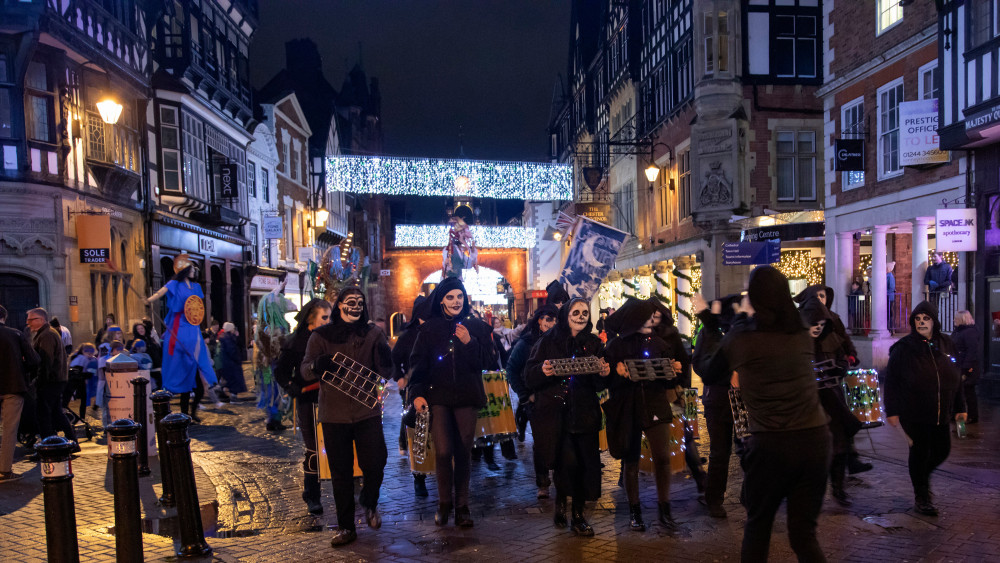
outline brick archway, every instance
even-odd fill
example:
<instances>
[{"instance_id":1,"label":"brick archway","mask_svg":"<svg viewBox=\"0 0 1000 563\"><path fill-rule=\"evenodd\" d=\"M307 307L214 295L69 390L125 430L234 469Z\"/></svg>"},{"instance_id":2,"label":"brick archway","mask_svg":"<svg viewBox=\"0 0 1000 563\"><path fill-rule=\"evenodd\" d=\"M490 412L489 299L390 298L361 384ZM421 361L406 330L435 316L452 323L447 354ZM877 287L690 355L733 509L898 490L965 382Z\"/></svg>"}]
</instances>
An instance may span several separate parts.
<instances>
[{"instance_id":1,"label":"brick archway","mask_svg":"<svg viewBox=\"0 0 1000 563\"><path fill-rule=\"evenodd\" d=\"M387 319L395 312L401 312L409 319L413 301L420 292L423 280L442 268L442 251L437 249L430 250L401 250L387 251L385 255L391 273L389 277L380 277L379 282L386 297L383 304L376 304L377 316ZM481 249L478 258L480 265L499 272L510 284L515 295L523 295L526 289L526 251L522 249ZM515 308L521 311L524 305L521 301L516 301Z\"/></svg>"}]
</instances>

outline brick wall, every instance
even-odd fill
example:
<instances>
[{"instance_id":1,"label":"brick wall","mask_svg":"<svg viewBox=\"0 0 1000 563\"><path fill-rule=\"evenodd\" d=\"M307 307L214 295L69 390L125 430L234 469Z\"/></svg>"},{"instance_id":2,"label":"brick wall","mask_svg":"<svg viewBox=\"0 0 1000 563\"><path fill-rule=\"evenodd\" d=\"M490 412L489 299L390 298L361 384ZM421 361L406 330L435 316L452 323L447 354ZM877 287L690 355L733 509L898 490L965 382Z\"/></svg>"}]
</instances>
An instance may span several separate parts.
<instances>
[{"instance_id":1,"label":"brick wall","mask_svg":"<svg viewBox=\"0 0 1000 563\"><path fill-rule=\"evenodd\" d=\"M934 2L919 1L903 8L903 20L885 31L880 35L876 35L876 0L834 0L827 25L833 25L833 31L828 48L833 50L834 57L829 60L830 75L827 79L833 79L862 65L930 26L937 24L937 14Z\"/></svg>"}]
</instances>

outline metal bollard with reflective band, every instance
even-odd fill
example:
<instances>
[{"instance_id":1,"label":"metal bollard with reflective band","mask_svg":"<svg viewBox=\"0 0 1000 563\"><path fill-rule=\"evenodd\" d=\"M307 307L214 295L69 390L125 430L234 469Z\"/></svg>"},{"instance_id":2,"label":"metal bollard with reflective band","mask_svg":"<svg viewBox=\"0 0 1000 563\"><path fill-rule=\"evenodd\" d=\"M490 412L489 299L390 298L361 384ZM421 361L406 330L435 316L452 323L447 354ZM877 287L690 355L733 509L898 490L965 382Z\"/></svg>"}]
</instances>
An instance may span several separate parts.
<instances>
[{"instance_id":1,"label":"metal bollard with reflective band","mask_svg":"<svg viewBox=\"0 0 1000 563\"><path fill-rule=\"evenodd\" d=\"M139 476L147 476L151 474L149 463L149 452L148 433L147 426L149 422L149 417L147 411L147 389L148 379L140 376L129 381L133 386L133 396L134 400L133 409L133 419L141 425L142 429L141 433L136 441L137 451L137 467Z\"/></svg>"},{"instance_id":2,"label":"metal bollard with reflective band","mask_svg":"<svg viewBox=\"0 0 1000 563\"><path fill-rule=\"evenodd\" d=\"M45 527L48 563L80 563L72 479L71 454L75 443L57 436L51 436L41 441L35 448L40 458L41 479L43 487Z\"/></svg>"},{"instance_id":3,"label":"metal bollard with reflective band","mask_svg":"<svg viewBox=\"0 0 1000 563\"><path fill-rule=\"evenodd\" d=\"M121 562L136 562L143 561L143 549L137 465L136 437L142 429L141 425L129 419L120 419L109 425L107 430L110 435L109 444L109 455L112 459L116 547L116 561Z\"/></svg>"},{"instance_id":4,"label":"metal bollard with reflective band","mask_svg":"<svg viewBox=\"0 0 1000 563\"><path fill-rule=\"evenodd\" d=\"M157 439L162 491L159 502L162 507L175 507L175 501L171 467L169 461L169 450L167 446L166 430L161 421L169 414L171 401L174 396L169 392L162 389L153 393L152 397L154 418Z\"/></svg>"},{"instance_id":5,"label":"metal bollard with reflective band","mask_svg":"<svg viewBox=\"0 0 1000 563\"><path fill-rule=\"evenodd\" d=\"M191 419L187 414L175 413L162 418L161 424L165 427L167 435L167 443L176 499L180 541L180 545L176 552L178 556L187 557L205 555L212 553L212 549L205 540L190 448L190 442L186 430L191 423Z\"/></svg>"}]
</instances>

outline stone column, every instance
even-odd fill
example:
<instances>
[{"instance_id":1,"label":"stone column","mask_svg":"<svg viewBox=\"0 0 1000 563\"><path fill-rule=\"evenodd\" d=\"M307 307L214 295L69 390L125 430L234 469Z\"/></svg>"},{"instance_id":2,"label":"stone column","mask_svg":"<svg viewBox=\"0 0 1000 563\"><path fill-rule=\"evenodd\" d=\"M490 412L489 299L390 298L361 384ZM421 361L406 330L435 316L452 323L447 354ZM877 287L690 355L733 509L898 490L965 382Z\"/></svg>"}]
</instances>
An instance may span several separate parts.
<instances>
[{"instance_id":1,"label":"stone column","mask_svg":"<svg viewBox=\"0 0 1000 563\"><path fill-rule=\"evenodd\" d=\"M887 250L886 237L888 226L884 225L878 225L874 227L872 238L872 251L871 292L872 306L871 333L874 338L885 338L889 337L888 324L889 305L887 295L886 268L886 254Z\"/></svg>"},{"instance_id":2,"label":"stone column","mask_svg":"<svg viewBox=\"0 0 1000 563\"><path fill-rule=\"evenodd\" d=\"M675 279L677 303L676 304L677 311L676 320L677 328L682 335L689 337L693 336L693 326L692 319L687 316L690 312L691 308L691 299L688 295L692 294L692 287L689 280L694 262L691 257L685 256L674 260L674 265L678 274Z\"/></svg>"},{"instance_id":3,"label":"stone column","mask_svg":"<svg viewBox=\"0 0 1000 563\"><path fill-rule=\"evenodd\" d=\"M717 291L716 274L718 268L716 250L721 248L722 237L714 237L712 248L706 248L703 252L704 257L701 263L701 287L700 292L704 297L707 302L720 296Z\"/></svg>"},{"instance_id":4,"label":"stone column","mask_svg":"<svg viewBox=\"0 0 1000 563\"><path fill-rule=\"evenodd\" d=\"M836 276L832 285L835 299L831 306L832 310L838 312L844 319L848 318L845 314L848 310L849 294L854 271L853 258L853 232L837 232L836 237Z\"/></svg>"},{"instance_id":5,"label":"stone column","mask_svg":"<svg viewBox=\"0 0 1000 563\"><path fill-rule=\"evenodd\" d=\"M918 217L913 220L912 243L912 265L911 304L915 305L924 300L924 287L923 280L928 264L928 227L934 223L935 217Z\"/></svg>"},{"instance_id":6,"label":"stone column","mask_svg":"<svg viewBox=\"0 0 1000 563\"><path fill-rule=\"evenodd\" d=\"M623 298L632 297L636 297L636 290L629 286L629 284L636 284L635 275L636 273L634 269L630 269L622 272L622 290Z\"/></svg>"}]
</instances>

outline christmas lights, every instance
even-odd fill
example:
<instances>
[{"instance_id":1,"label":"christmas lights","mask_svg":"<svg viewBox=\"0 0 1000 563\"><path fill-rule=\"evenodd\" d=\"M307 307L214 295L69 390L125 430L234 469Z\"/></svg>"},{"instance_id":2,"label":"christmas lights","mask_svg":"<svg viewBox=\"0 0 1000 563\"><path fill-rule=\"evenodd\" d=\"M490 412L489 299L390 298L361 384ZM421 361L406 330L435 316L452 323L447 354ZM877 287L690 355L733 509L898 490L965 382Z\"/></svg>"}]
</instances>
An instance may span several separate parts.
<instances>
[{"instance_id":1,"label":"christmas lights","mask_svg":"<svg viewBox=\"0 0 1000 563\"><path fill-rule=\"evenodd\" d=\"M530 227L508 226L494 226L472 225L470 228L477 247L482 248L510 248L529 249L534 247L536 243L536 230ZM444 247L448 242L449 225L397 225L395 229L394 244L396 248L421 248L430 247L435 248Z\"/></svg>"},{"instance_id":2,"label":"christmas lights","mask_svg":"<svg viewBox=\"0 0 1000 563\"><path fill-rule=\"evenodd\" d=\"M825 258L820 258L812 259L810 250L781 251L781 261L774 266L780 271L789 279L805 279L808 285L823 284L825 265Z\"/></svg>"},{"instance_id":3,"label":"christmas lights","mask_svg":"<svg viewBox=\"0 0 1000 563\"><path fill-rule=\"evenodd\" d=\"M327 191L392 195L448 196L500 199L550 200L568 200L573 198L572 169L569 165L541 163L411 158L351 155L328 157L326 164Z\"/></svg>"},{"instance_id":4,"label":"christmas lights","mask_svg":"<svg viewBox=\"0 0 1000 563\"><path fill-rule=\"evenodd\" d=\"M504 278L500 273L484 266L480 266L478 273L473 269L463 270L461 278L471 301L483 305L501 305L506 306L508 303L506 294L498 294L496 290L497 284ZM437 270L423 280L423 284L436 284L442 281L442 270Z\"/></svg>"}]
</instances>

